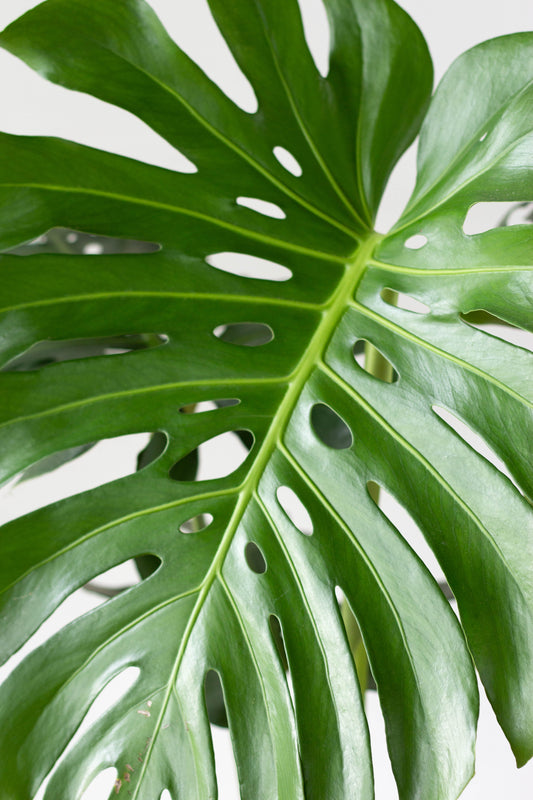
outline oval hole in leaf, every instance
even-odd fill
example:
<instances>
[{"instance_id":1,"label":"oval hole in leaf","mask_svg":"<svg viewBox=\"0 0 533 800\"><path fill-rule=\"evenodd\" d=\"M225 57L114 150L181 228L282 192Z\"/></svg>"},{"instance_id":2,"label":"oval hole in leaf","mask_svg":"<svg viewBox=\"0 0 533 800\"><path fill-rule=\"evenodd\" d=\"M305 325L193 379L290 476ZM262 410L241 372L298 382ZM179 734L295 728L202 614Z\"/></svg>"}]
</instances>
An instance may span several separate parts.
<instances>
[{"instance_id":1,"label":"oval hole in leaf","mask_svg":"<svg viewBox=\"0 0 533 800\"><path fill-rule=\"evenodd\" d=\"M0 371L17 372L34 371L61 362L96 357L120 355L138 350L157 348L167 343L170 339L165 334L151 333L144 334L126 334L114 336L88 337L76 339L54 340L49 339L37 342L20 354L11 359Z\"/></svg>"},{"instance_id":2,"label":"oval hole in leaf","mask_svg":"<svg viewBox=\"0 0 533 800\"><path fill-rule=\"evenodd\" d=\"M137 471L140 471L154 462L163 454L167 447L168 443L168 438L165 432L157 431L152 434L146 446L138 453L137 460Z\"/></svg>"},{"instance_id":3,"label":"oval hole in leaf","mask_svg":"<svg viewBox=\"0 0 533 800\"><path fill-rule=\"evenodd\" d=\"M282 627L279 618L274 615L269 615L269 625L272 638L280 659L281 664L285 673L286 684L291 700L293 708L295 708L295 699L293 681L287 654Z\"/></svg>"},{"instance_id":4,"label":"oval hole in leaf","mask_svg":"<svg viewBox=\"0 0 533 800\"><path fill-rule=\"evenodd\" d=\"M390 361L370 342L364 339L358 339L354 345L353 350L353 356L357 365L373 377L387 383L396 383L400 376Z\"/></svg>"},{"instance_id":5,"label":"oval hole in leaf","mask_svg":"<svg viewBox=\"0 0 533 800\"><path fill-rule=\"evenodd\" d=\"M160 251L161 247L158 243L142 240L137 240L120 237L114 237L101 234L90 233L61 227L51 229L44 234L19 247L13 248L16 253L23 256L46 253L53 253L59 256L64 255L98 255L103 254L107 255L131 253L144 254Z\"/></svg>"},{"instance_id":6,"label":"oval hole in leaf","mask_svg":"<svg viewBox=\"0 0 533 800\"><path fill-rule=\"evenodd\" d=\"M468 445L476 452L492 464L522 493L520 488L509 471L506 465L503 461L481 435L475 432L470 426L447 409L436 404L432 405L433 412L450 428Z\"/></svg>"},{"instance_id":7,"label":"oval hole in leaf","mask_svg":"<svg viewBox=\"0 0 533 800\"><path fill-rule=\"evenodd\" d=\"M310 536L313 532L313 524L309 513L295 492L289 486L280 486L276 491L276 496L281 507L294 526L302 533Z\"/></svg>"},{"instance_id":8,"label":"oval hole in leaf","mask_svg":"<svg viewBox=\"0 0 533 800\"><path fill-rule=\"evenodd\" d=\"M141 671L138 666L130 666L121 671L118 675L114 676L104 687L92 703L88 711L69 746L69 749L91 726L94 722L104 715L107 710L114 706L118 705L120 701L130 690L139 678Z\"/></svg>"},{"instance_id":9,"label":"oval hole in leaf","mask_svg":"<svg viewBox=\"0 0 533 800\"><path fill-rule=\"evenodd\" d=\"M217 326L213 331L214 336L224 342L241 346L252 347L257 347L270 343L274 338L274 333L271 327L265 323L251 322L241 322L222 325Z\"/></svg>"},{"instance_id":10,"label":"oval hole in leaf","mask_svg":"<svg viewBox=\"0 0 533 800\"><path fill-rule=\"evenodd\" d=\"M135 557L134 561L137 572L141 580L145 580L155 573L161 565L162 561L159 557L150 553L146 553Z\"/></svg>"},{"instance_id":11,"label":"oval hole in leaf","mask_svg":"<svg viewBox=\"0 0 533 800\"><path fill-rule=\"evenodd\" d=\"M92 725L112 707L117 705L137 681L141 670L137 667L127 667L109 681L100 692L91 704L79 727L56 763L41 783L38 791L35 796L35 800L41 800L48 784L66 756ZM113 788L118 773L111 768L111 773L108 769L99 775L100 781L93 787L94 781L90 784L95 792L98 787L107 785L106 780L110 781L109 785ZM88 790L83 795L89 800L94 800L95 794L87 794ZM114 778L100 777L108 772L110 776L114 773ZM106 793L101 796L108 797Z\"/></svg>"},{"instance_id":12,"label":"oval hole in leaf","mask_svg":"<svg viewBox=\"0 0 533 800\"><path fill-rule=\"evenodd\" d=\"M273 153L277 160L288 172L297 177L302 176L302 169L299 163L292 153L283 147L279 146L273 147Z\"/></svg>"},{"instance_id":13,"label":"oval hole in leaf","mask_svg":"<svg viewBox=\"0 0 533 800\"><path fill-rule=\"evenodd\" d=\"M257 574L262 574L266 572L267 566L266 561L262 552L258 545L254 542L248 542L246 545L244 550L246 562L249 568Z\"/></svg>"},{"instance_id":14,"label":"oval hole in leaf","mask_svg":"<svg viewBox=\"0 0 533 800\"><path fill-rule=\"evenodd\" d=\"M204 693L206 706L209 722L214 725L224 727L228 727L228 722L224 696L220 677L217 671L211 669L207 671L204 681Z\"/></svg>"},{"instance_id":15,"label":"oval hole in leaf","mask_svg":"<svg viewBox=\"0 0 533 800\"><path fill-rule=\"evenodd\" d=\"M441 584L445 579L444 574L435 555L426 540L419 526L406 508L389 492L381 485L373 481L367 481L367 492L381 512L408 543L421 559L437 581Z\"/></svg>"},{"instance_id":16,"label":"oval hole in leaf","mask_svg":"<svg viewBox=\"0 0 533 800\"><path fill-rule=\"evenodd\" d=\"M428 314L431 309L424 303L410 295L385 287L381 292L381 297L388 305L419 314Z\"/></svg>"},{"instance_id":17,"label":"oval hole in leaf","mask_svg":"<svg viewBox=\"0 0 533 800\"><path fill-rule=\"evenodd\" d=\"M428 241L427 237L422 234L414 234L406 239L404 243L405 247L412 250L416 250L420 249L426 245Z\"/></svg>"},{"instance_id":18,"label":"oval hole in leaf","mask_svg":"<svg viewBox=\"0 0 533 800\"><path fill-rule=\"evenodd\" d=\"M106 798L110 796L113 789L118 793L122 784L122 782L115 767L108 767L100 772L91 782L80 798L80 800L93 800L97 797ZM121 781L120 786L118 781Z\"/></svg>"},{"instance_id":19,"label":"oval hole in leaf","mask_svg":"<svg viewBox=\"0 0 533 800\"><path fill-rule=\"evenodd\" d=\"M180 532L185 533L183 534L197 533L202 531L209 527L213 521L213 516L209 513L202 513L190 518L182 523L179 528Z\"/></svg>"},{"instance_id":20,"label":"oval hole in leaf","mask_svg":"<svg viewBox=\"0 0 533 800\"><path fill-rule=\"evenodd\" d=\"M208 670L204 685L204 693L208 718L211 724L211 735L214 754L216 775L224 775L227 786L237 787L239 782L231 735L228 729L229 724L223 687L219 674L214 670Z\"/></svg>"},{"instance_id":21,"label":"oval hole in leaf","mask_svg":"<svg viewBox=\"0 0 533 800\"><path fill-rule=\"evenodd\" d=\"M528 224L533 224L533 202L522 202L514 204L502 220L501 224L506 226Z\"/></svg>"},{"instance_id":22,"label":"oval hole in leaf","mask_svg":"<svg viewBox=\"0 0 533 800\"><path fill-rule=\"evenodd\" d=\"M495 315L483 310L474 310L474 311L458 314L461 321L482 332L488 334L508 343L519 346L533 352L533 332L518 327L506 322Z\"/></svg>"},{"instance_id":23,"label":"oval hole in leaf","mask_svg":"<svg viewBox=\"0 0 533 800\"><path fill-rule=\"evenodd\" d=\"M312 408L310 417L313 430L322 443L334 449L346 449L352 446L353 442L353 436L351 430L343 419L328 405L321 403L317 403Z\"/></svg>"},{"instance_id":24,"label":"oval hole in leaf","mask_svg":"<svg viewBox=\"0 0 533 800\"><path fill-rule=\"evenodd\" d=\"M482 201L474 204L469 208L463 223L463 232L467 235L476 235L501 226L504 217L514 204L506 201Z\"/></svg>"},{"instance_id":25,"label":"oval hole in leaf","mask_svg":"<svg viewBox=\"0 0 533 800\"><path fill-rule=\"evenodd\" d=\"M178 481L201 481L219 479L229 476L234 472L244 463L253 444L253 434L247 430L236 430L231 432L225 432L207 440L173 465L169 471L169 478ZM198 470L188 468L188 464L199 458L200 465Z\"/></svg>"},{"instance_id":26,"label":"oval hole in leaf","mask_svg":"<svg viewBox=\"0 0 533 800\"><path fill-rule=\"evenodd\" d=\"M133 559L129 559L91 578L89 586L95 589L99 589L110 597L120 593L142 580L146 579L156 572L162 563L162 559L152 553L141 553ZM146 568L139 576L138 571L138 561L144 559ZM150 567L148 570L148 563Z\"/></svg>"},{"instance_id":27,"label":"oval hole in leaf","mask_svg":"<svg viewBox=\"0 0 533 800\"><path fill-rule=\"evenodd\" d=\"M329 72L330 45L331 35L328 18L323 0L298 0L301 14L305 38L310 52L317 69L322 77L326 77Z\"/></svg>"},{"instance_id":28,"label":"oval hole in leaf","mask_svg":"<svg viewBox=\"0 0 533 800\"><path fill-rule=\"evenodd\" d=\"M196 403L192 402L179 408L179 413L184 414L195 414L218 410L223 408L235 406L240 404L240 400L236 398L226 398L210 401L201 401Z\"/></svg>"},{"instance_id":29,"label":"oval hole in leaf","mask_svg":"<svg viewBox=\"0 0 533 800\"><path fill-rule=\"evenodd\" d=\"M118 436L61 450L43 458L18 474L1 495L1 511L0 516L2 524L23 514L41 508L61 499L94 489L118 479L134 474L137 470L137 457L139 450L147 441L149 434L141 433Z\"/></svg>"},{"instance_id":30,"label":"oval hole in leaf","mask_svg":"<svg viewBox=\"0 0 533 800\"><path fill-rule=\"evenodd\" d=\"M339 607L339 620L344 629L360 685L363 692L376 689L376 685L371 672L359 626L356 618L341 587L335 586L335 598Z\"/></svg>"},{"instance_id":31,"label":"oval hole in leaf","mask_svg":"<svg viewBox=\"0 0 533 800\"><path fill-rule=\"evenodd\" d=\"M213 254L207 256L205 260L211 266L225 272L243 277L280 282L284 282L290 279L293 274L291 270L284 266L275 262L262 258L242 253L230 252L222 252Z\"/></svg>"},{"instance_id":32,"label":"oval hole in leaf","mask_svg":"<svg viewBox=\"0 0 533 800\"><path fill-rule=\"evenodd\" d=\"M277 204L257 198L245 197L241 196L236 199L237 204L243 207L245 207L262 215L276 219L286 219L286 214Z\"/></svg>"}]
</instances>

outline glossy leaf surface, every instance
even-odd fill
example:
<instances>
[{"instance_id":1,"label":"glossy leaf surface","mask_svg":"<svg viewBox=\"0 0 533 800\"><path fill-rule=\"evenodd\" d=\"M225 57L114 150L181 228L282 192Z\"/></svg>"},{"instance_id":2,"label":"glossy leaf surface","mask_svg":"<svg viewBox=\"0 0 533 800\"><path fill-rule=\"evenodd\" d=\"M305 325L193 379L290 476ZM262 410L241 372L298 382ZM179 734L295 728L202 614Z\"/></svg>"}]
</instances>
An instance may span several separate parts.
<instances>
[{"instance_id":1,"label":"glossy leaf surface","mask_svg":"<svg viewBox=\"0 0 533 800\"><path fill-rule=\"evenodd\" d=\"M132 687L65 755L46 788L45 798L80 798L96 773L112 765L119 771L114 793L143 800L158 800L166 788L174 800L217 797L204 685L220 677L243 799L372 798L373 784L368 734L360 691L335 591L339 586L360 627L385 717L389 750L401 798L456 799L472 773L478 700L472 656L519 764L533 753L533 634L531 421L531 360L529 352L476 329L460 317L481 309L521 328L531 327L531 229L524 225L467 236L461 227L471 204L486 200L527 200L531 194L533 34L507 36L479 46L455 62L428 107L432 66L421 34L391 0L326 0L332 42L329 73L323 78L310 57L296 0L210 0L213 17L257 97L257 112L242 111L172 42L144 0L48 0L0 34L0 43L50 79L123 107L140 117L192 161L198 172L184 175L56 139L0 135L1 358L0 443L2 479L8 479L43 458L102 439L140 431L156 433L157 457L140 458L140 472L9 522L1 532L2 658L9 658L69 594L128 557L161 561L141 583L67 626L26 658L0 689L0 784L7 800L32 797L69 742L95 698L113 678L132 666L140 671ZM6 251L56 227L150 243L143 254L12 255ZM382 237L371 227L389 172L421 127L418 178L411 201L391 234ZM438 559L459 605L460 624L428 570L374 501L369 486L382 486L401 503L420 527ZM201 444L229 432L249 450L236 470L194 481ZM211 265L220 253L248 254L284 268L283 281L244 277ZM442 419L443 408L477 432L504 463L520 490ZM69 343L108 341L114 337L146 337L147 347L69 358ZM389 379L370 374L354 358L354 346L368 341L390 364ZM53 364L28 362L31 347L50 340L67 355ZM289 488L305 511L300 524L280 501L279 487ZM288 151L302 171L284 168L275 148ZM393 302L397 292L419 302L413 311ZM215 406L202 413L182 413L208 401ZM426 237L418 250L408 245L414 235Z\"/></svg>"}]
</instances>

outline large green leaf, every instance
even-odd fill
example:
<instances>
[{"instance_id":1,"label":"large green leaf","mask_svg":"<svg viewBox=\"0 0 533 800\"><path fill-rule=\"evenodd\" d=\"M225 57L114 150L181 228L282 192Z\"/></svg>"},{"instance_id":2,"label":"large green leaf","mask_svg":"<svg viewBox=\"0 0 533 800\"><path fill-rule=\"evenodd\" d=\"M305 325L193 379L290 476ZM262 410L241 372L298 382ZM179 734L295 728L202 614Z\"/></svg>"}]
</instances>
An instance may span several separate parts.
<instances>
[{"instance_id":1,"label":"large green leaf","mask_svg":"<svg viewBox=\"0 0 533 800\"><path fill-rule=\"evenodd\" d=\"M533 612L531 483L531 362L528 352L473 327L469 313L480 309L518 327L531 327L531 229L524 225L468 236L461 229L469 206L478 201L531 198L533 34L507 36L478 46L459 59L439 86L421 128L417 185L402 218L387 237L372 233L372 221L391 168L419 130L431 88L431 64L424 41L411 20L390 0L325 0L331 31L330 74L321 77L307 49L297 0L209 0L215 20L257 96L257 113L236 107L173 42L143 0L48 0L3 31L0 43L50 79L129 109L185 154L199 169L195 174L175 173L61 140L0 135L0 247L6 251L58 225L93 234L157 243L159 251L137 255L1 255L1 478L9 479L40 459L108 437L143 431L167 436L164 451L136 474L34 512L3 527L1 538L2 659L14 653L66 597L93 577L131 557L156 556L162 564L138 585L73 622L27 656L0 689L0 783L5 800L32 798L106 684L131 665L141 670L134 685L65 755L46 789L46 799L79 798L95 774L109 765L118 768L117 795L157 800L166 787L174 800L217 796L204 686L206 673L220 675L243 798L372 798L373 790L368 735L360 691L335 592L340 587L360 627L386 721L389 750L401 798L455 799L471 776L478 701L472 657L520 765L533 753ZM430 573L374 502L376 483L395 496L417 522L438 558L458 603L460 624ZM56 348L84 338L88 346L113 336L144 336L151 346L121 354L74 358L22 371L16 366L39 341ZM227 477L193 481L188 466L201 443L232 430L252 447L242 465ZM286 282L240 277L213 267L215 254L230 252L271 260L293 274ZM354 347L369 342L396 371L392 383L369 373L354 359ZM512 482L450 426L447 411L481 436L514 477ZM312 531L296 519L279 487L291 489L309 513ZM301 177L285 169L272 151L286 148L301 166ZM207 413L180 413L206 400L224 401ZM268 202L271 217L249 207L249 198ZM404 308L403 295L419 300L423 314Z\"/></svg>"}]
</instances>

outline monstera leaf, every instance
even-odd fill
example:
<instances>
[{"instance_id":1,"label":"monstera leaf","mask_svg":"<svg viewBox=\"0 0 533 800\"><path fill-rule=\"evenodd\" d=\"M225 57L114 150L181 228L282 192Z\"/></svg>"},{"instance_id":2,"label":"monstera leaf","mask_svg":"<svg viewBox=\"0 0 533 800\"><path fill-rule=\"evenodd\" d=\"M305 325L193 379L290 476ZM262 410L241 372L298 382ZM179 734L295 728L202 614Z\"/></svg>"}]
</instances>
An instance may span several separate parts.
<instances>
[{"instance_id":1,"label":"monstera leaf","mask_svg":"<svg viewBox=\"0 0 533 800\"><path fill-rule=\"evenodd\" d=\"M157 565L139 584L71 623L24 659L5 682L0 695L0 783L4 800L32 798L108 682L131 667L138 679L65 753L46 788L46 799L80 798L94 776L109 766L118 770L113 795L149 800L217 797L214 761L205 697L206 676L220 676L243 799L372 798L373 785L368 735L362 699L337 597L340 589L360 628L386 722L389 750L401 798L455 799L471 776L478 700L474 663L520 765L533 753L533 604L531 507L531 363L528 351L478 328L477 311L522 329L531 326L531 227L518 225L467 236L462 223L474 202L531 199L533 34L516 34L487 42L466 53L450 68L430 104L431 64L425 43L411 19L390 0L325 0L331 32L329 73L321 76L308 50L297 0L210 0L211 13L256 96L256 111L240 109L174 44L144 0L48 0L3 31L0 43L49 79L121 106L141 118L192 161L197 173L173 172L57 139L6 135L0 137L1 423L2 478L8 479L43 458L105 438L145 431L160 442L141 470L123 479L57 503L5 525L1 535L2 658L15 652L67 596L91 579L127 559L150 555ZM147 252L93 256L43 253L24 256L7 252L57 226L87 234L145 241ZM420 129L418 178L409 204L390 235L373 233L373 220L390 171ZM395 497L422 529L458 602L460 622L426 567L375 502L379 486ZM196 451L209 439L234 431L245 445L243 463L230 473L195 481ZM16 365L36 346L66 349L67 357L20 371ZM150 346L112 353L90 349L116 337L141 337ZM458 423L481 437L505 468L492 465ZM360 364L362 342L379 369ZM254 277L236 274L245 254Z\"/></svg>"}]
</instances>

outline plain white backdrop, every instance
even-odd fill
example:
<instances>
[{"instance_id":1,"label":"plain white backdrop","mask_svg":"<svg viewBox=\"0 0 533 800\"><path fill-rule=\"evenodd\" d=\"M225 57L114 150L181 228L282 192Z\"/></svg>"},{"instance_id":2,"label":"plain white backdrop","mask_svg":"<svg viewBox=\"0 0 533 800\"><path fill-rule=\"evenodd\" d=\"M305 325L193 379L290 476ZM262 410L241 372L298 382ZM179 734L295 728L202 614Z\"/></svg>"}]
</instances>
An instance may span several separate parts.
<instances>
[{"instance_id":1,"label":"plain white backdrop","mask_svg":"<svg viewBox=\"0 0 533 800\"><path fill-rule=\"evenodd\" d=\"M87 96L49 84L7 53L0 51L0 130L12 133L60 136L172 169L187 169L187 161L158 136L130 114ZM422 28L433 54L437 81L460 52L483 40L506 33L533 29L533 6L530 0L405 0L401 4ZM140 437L128 437L124 441L104 443L70 466L37 480L0 491L0 522L65 495L111 480L135 469L135 456L144 444ZM149 0L175 40L237 101L245 105L252 102L250 91L210 18L205 0ZM462 796L462 800L531 800L533 793L533 763L520 771L516 769L510 749L496 723L490 706L484 699L481 712L476 776ZM397 794L387 757L383 727L375 693L370 693L367 703L375 756L377 800L395 800ZM415 149L411 148L396 169L379 214L378 228L385 231L399 214L414 182ZM217 764L221 769L221 800L235 800L238 796L230 746L225 731L214 729ZM318 61L324 59L325 25L321 0L302 0L308 37ZM82 591L68 600L32 641L33 646L58 626L82 613L100 600L95 596ZM34 0L0 0L0 29L38 3ZM133 576L132 568L124 567L108 577L107 581L128 582ZM83 800L103 800L107 795L101 784L92 787ZM17 662L16 656L7 667L0 670L0 679ZM405 531L416 538L416 532Z\"/></svg>"}]
</instances>

